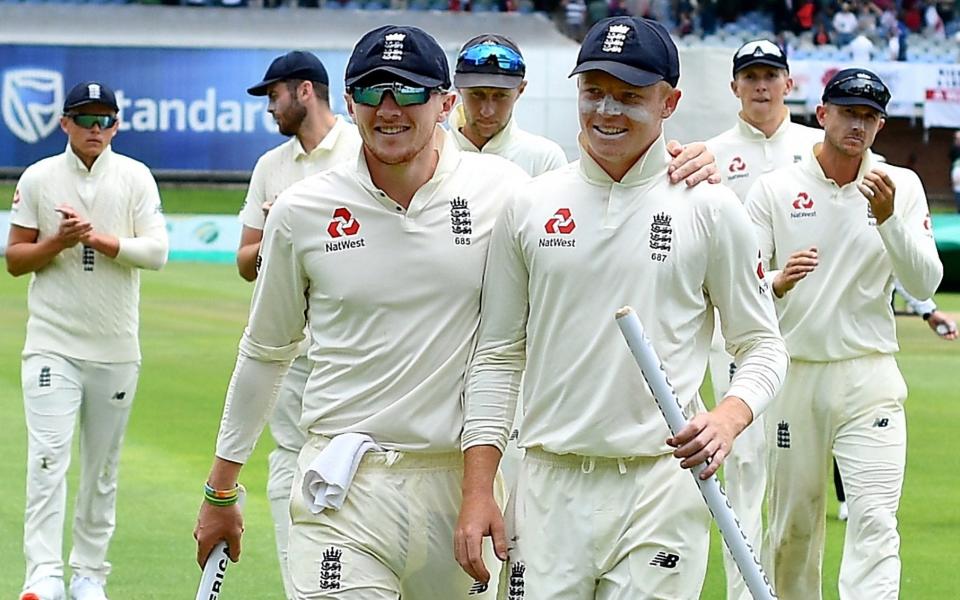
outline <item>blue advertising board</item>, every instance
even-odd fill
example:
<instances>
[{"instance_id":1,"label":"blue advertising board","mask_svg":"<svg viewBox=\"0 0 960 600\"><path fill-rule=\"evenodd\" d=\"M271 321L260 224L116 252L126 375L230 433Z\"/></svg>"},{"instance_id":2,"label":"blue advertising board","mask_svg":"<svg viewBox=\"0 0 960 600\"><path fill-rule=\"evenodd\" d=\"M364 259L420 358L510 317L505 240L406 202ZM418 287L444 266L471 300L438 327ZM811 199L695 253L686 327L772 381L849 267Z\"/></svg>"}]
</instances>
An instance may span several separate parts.
<instances>
[{"instance_id":1,"label":"blue advertising board","mask_svg":"<svg viewBox=\"0 0 960 600\"><path fill-rule=\"evenodd\" d=\"M65 93L79 81L99 80L116 90L121 112L121 128L113 144L115 150L137 159L156 170L223 171L250 171L259 155L284 140L266 109L266 98L247 95L246 88L260 80L272 60L283 52L278 50L0 45L0 64L2 120L0 127L0 167L21 168L47 156L63 152L67 137L60 131L59 120ZM331 108L344 115L343 75L349 54L348 50L316 51L330 75Z\"/></svg>"}]
</instances>

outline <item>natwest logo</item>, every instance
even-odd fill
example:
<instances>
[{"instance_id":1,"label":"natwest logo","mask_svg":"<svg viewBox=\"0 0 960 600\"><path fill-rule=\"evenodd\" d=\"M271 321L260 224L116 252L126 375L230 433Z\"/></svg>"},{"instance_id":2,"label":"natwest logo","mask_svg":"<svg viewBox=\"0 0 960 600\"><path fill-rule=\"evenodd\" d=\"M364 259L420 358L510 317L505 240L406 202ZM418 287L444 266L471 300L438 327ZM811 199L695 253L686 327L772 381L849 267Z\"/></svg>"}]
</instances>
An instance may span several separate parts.
<instances>
[{"instance_id":1,"label":"natwest logo","mask_svg":"<svg viewBox=\"0 0 960 600\"><path fill-rule=\"evenodd\" d=\"M746 169L746 165L740 156L736 156L738 157L733 158L728 168L731 173L744 171Z\"/></svg>"},{"instance_id":2,"label":"natwest logo","mask_svg":"<svg viewBox=\"0 0 960 600\"><path fill-rule=\"evenodd\" d=\"M800 192L797 196L792 205L795 210L807 209L811 209L814 205L814 201L809 196L806 192Z\"/></svg>"},{"instance_id":3,"label":"natwest logo","mask_svg":"<svg viewBox=\"0 0 960 600\"><path fill-rule=\"evenodd\" d=\"M355 248L365 247L365 239L361 238L354 238L358 233L360 229L360 222L354 218L350 210L345 207L339 207L333 213L332 221L328 224L327 231L331 238L335 239L343 237L351 239L325 242L325 250L328 252L337 252L343 250Z\"/></svg>"},{"instance_id":4,"label":"natwest logo","mask_svg":"<svg viewBox=\"0 0 960 600\"><path fill-rule=\"evenodd\" d=\"M575 222L572 216L570 209L566 208L560 208L552 218L548 219L545 225L545 231L549 234L568 234L572 233L576 226Z\"/></svg>"},{"instance_id":5,"label":"natwest logo","mask_svg":"<svg viewBox=\"0 0 960 600\"><path fill-rule=\"evenodd\" d=\"M358 234L360 227L360 223L353 217L351 212L346 207L340 207L334 211L332 220L327 227L328 234L333 238L338 238L342 236L352 236Z\"/></svg>"}]
</instances>

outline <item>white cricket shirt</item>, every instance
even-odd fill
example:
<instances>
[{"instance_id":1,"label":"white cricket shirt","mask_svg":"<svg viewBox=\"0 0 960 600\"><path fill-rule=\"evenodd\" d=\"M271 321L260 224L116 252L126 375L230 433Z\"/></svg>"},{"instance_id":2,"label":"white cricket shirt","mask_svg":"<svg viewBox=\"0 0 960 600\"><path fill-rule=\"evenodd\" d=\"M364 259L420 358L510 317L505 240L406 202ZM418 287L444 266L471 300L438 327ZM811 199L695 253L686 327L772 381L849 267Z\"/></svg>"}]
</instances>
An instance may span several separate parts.
<instances>
[{"instance_id":1,"label":"white cricket shirt","mask_svg":"<svg viewBox=\"0 0 960 600\"><path fill-rule=\"evenodd\" d=\"M26 169L18 182L11 211L11 224L38 231L38 241L56 235L62 218L54 207L68 203L82 218L91 221L94 231L119 238L120 248L117 258L112 259L80 243L59 253L48 265L32 274L28 297L28 319L24 353L52 352L76 359L108 363L140 361L139 336L139 268L159 269L166 261L168 242L157 184L145 164L113 152L108 145L89 171L68 145L64 153L41 160Z\"/></svg>"},{"instance_id":2,"label":"white cricket shirt","mask_svg":"<svg viewBox=\"0 0 960 600\"><path fill-rule=\"evenodd\" d=\"M707 146L713 153L724 183L733 190L741 201L745 201L749 189L761 175L800 161L815 144L823 140L823 130L798 124L791 121L788 114L772 136L768 137L760 130L751 125L738 116L736 124L730 129L707 141Z\"/></svg>"},{"instance_id":3,"label":"white cricket shirt","mask_svg":"<svg viewBox=\"0 0 960 600\"><path fill-rule=\"evenodd\" d=\"M737 357L739 367L728 393L742 398L758 416L779 388L786 371L787 357L765 281L758 274L758 244L746 213L734 194L723 185L675 186L668 183L668 158L662 136L618 184L582 149L580 161L541 176L519 188L495 228L484 283L481 328L476 356L468 377L464 448L483 444L504 447L524 366L523 412L518 443L521 448L541 447L548 452L610 457L653 456L668 453L668 429L615 322L615 312L624 305L634 306L688 415L699 408L698 389L703 378L714 325L714 306L719 309L728 350Z\"/></svg>"},{"instance_id":4,"label":"white cricket shirt","mask_svg":"<svg viewBox=\"0 0 960 600\"><path fill-rule=\"evenodd\" d=\"M559 144L547 138L524 131L516 123L512 116L506 126L479 149L460 131L466 121L463 105L459 103L450 118L450 136L461 150L477 153L491 154L502 157L516 164L533 177L568 164L566 156Z\"/></svg>"},{"instance_id":5,"label":"white cricket shirt","mask_svg":"<svg viewBox=\"0 0 960 600\"><path fill-rule=\"evenodd\" d=\"M242 225L262 231L265 219L262 208L265 203L275 201L279 194L295 182L344 162L355 160L362 143L356 126L337 115L334 125L320 143L309 154L304 150L296 136L268 151L259 158L252 173L247 193L240 215Z\"/></svg>"},{"instance_id":6,"label":"white cricket shirt","mask_svg":"<svg viewBox=\"0 0 960 600\"><path fill-rule=\"evenodd\" d=\"M458 450L463 420L462 401L465 372L474 348L479 318L481 284L491 230L508 192L528 178L520 168L499 157L460 152L453 143L445 143L434 176L416 193L406 211L373 184L364 157L302 180L284 192L269 214L263 238L263 262L255 285L248 327L243 336L221 427L217 455L239 463L247 459L268 413L273 389L302 337L306 314L312 341L307 357L316 362L303 395L302 428L327 437L349 432L367 433L386 449L439 452Z\"/></svg>"},{"instance_id":7,"label":"white cricket shirt","mask_svg":"<svg viewBox=\"0 0 960 600\"><path fill-rule=\"evenodd\" d=\"M932 297L942 277L942 268L932 235L925 193L917 175L912 171L877 161L871 151L866 153L856 180L841 187L826 177L811 148L802 162L761 177L748 195L747 210L756 225L764 265L779 271L793 252L817 246L819 266L782 298L775 299L780 326L792 358L808 361L838 361L878 353L891 353L899 350L890 300L896 276L908 292L918 298ZM895 213L878 227L868 202L856 185L874 167L888 174L895 184ZM771 283L776 272L769 273Z\"/></svg>"}]
</instances>

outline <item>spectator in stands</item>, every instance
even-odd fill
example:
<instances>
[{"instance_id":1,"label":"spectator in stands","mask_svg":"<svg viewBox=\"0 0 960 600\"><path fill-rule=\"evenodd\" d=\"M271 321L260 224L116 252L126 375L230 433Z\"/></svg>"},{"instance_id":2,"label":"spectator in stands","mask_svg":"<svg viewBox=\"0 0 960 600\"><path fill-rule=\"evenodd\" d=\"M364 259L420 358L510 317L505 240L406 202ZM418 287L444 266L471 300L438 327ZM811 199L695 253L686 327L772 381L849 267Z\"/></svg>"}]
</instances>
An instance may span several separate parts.
<instances>
[{"instance_id":1,"label":"spectator in stands","mask_svg":"<svg viewBox=\"0 0 960 600\"><path fill-rule=\"evenodd\" d=\"M717 8L718 0L700 0L698 3L698 15L700 19L700 28L704 36L712 35L716 32L717 26Z\"/></svg>"},{"instance_id":2,"label":"spectator in stands","mask_svg":"<svg viewBox=\"0 0 960 600\"><path fill-rule=\"evenodd\" d=\"M955 202L958 214L960 211L960 130L954 132L954 141L950 152L951 168L951 176Z\"/></svg>"},{"instance_id":3,"label":"spectator in stands","mask_svg":"<svg viewBox=\"0 0 960 600\"><path fill-rule=\"evenodd\" d=\"M834 43L839 47L846 46L854 38L858 23L857 19L852 11L850 3L843 3L840 10L834 15L832 23L835 32Z\"/></svg>"},{"instance_id":4,"label":"spectator in stands","mask_svg":"<svg viewBox=\"0 0 960 600\"><path fill-rule=\"evenodd\" d=\"M591 26L595 23L609 16L609 5L607 0L590 0L587 5L587 27Z\"/></svg>"},{"instance_id":5,"label":"spectator in stands","mask_svg":"<svg viewBox=\"0 0 960 600\"><path fill-rule=\"evenodd\" d=\"M816 8L812 0L802 0L799 5L794 15L794 23L793 32L799 35L802 32L811 30L813 27Z\"/></svg>"},{"instance_id":6,"label":"spectator in stands","mask_svg":"<svg viewBox=\"0 0 960 600\"><path fill-rule=\"evenodd\" d=\"M831 43L830 35L826 25L822 21L817 23L817 27L813 37L813 43L818 46L826 45Z\"/></svg>"},{"instance_id":7,"label":"spectator in stands","mask_svg":"<svg viewBox=\"0 0 960 600\"><path fill-rule=\"evenodd\" d=\"M872 39L876 35L878 18L881 13L880 9L876 5L871 2L865 2L859 6L858 25L858 31L863 34Z\"/></svg>"},{"instance_id":8,"label":"spectator in stands","mask_svg":"<svg viewBox=\"0 0 960 600\"><path fill-rule=\"evenodd\" d=\"M945 39L945 27L944 22L937 10L937 4L936 0L929 0L924 11L924 34L929 37L939 39Z\"/></svg>"},{"instance_id":9,"label":"spectator in stands","mask_svg":"<svg viewBox=\"0 0 960 600\"><path fill-rule=\"evenodd\" d=\"M867 36L865 32L859 32L856 36L846 47L851 52L851 60L853 64L862 65L866 65L871 61L873 48L873 44Z\"/></svg>"},{"instance_id":10,"label":"spectator in stands","mask_svg":"<svg viewBox=\"0 0 960 600\"><path fill-rule=\"evenodd\" d=\"M901 18L903 23L910 32L915 33L919 33L923 26L923 17L919 0L903 0Z\"/></svg>"},{"instance_id":11,"label":"spectator in stands","mask_svg":"<svg viewBox=\"0 0 960 600\"><path fill-rule=\"evenodd\" d=\"M582 39L585 31L586 15L587 8L584 0L563 0L565 16L566 35L571 38L578 41Z\"/></svg>"}]
</instances>

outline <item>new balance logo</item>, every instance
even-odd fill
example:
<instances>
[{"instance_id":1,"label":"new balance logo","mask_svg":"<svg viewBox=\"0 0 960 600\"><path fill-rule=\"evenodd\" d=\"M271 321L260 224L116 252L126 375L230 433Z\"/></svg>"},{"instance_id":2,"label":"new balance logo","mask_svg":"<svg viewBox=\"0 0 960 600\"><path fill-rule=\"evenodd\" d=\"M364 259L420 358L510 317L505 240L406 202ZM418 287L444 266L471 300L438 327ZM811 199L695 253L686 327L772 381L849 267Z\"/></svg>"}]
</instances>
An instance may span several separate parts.
<instances>
[{"instance_id":1,"label":"new balance logo","mask_svg":"<svg viewBox=\"0 0 960 600\"><path fill-rule=\"evenodd\" d=\"M474 581L467 595L478 595L483 593L488 590L488 584L478 581Z\"/></svg>"},{"instance_id":2,"label":"new balance logo","mask_svg":"<svg viewBox=\"0 0 960 600\"><path fill-rule=\"evenodd\" d=\"M125 391L119 391L114 394L112 398L116 400L122 401L125 397Z\"/></svg>"},{"instance_id":3,"label":"new balance logo","mask_svg":"<svg viewBox=\"0 0 960 600\"><path fill-rule=\"evenodd\" d=\"M82 248L82 263L83 271L87 272L91 272L94 270L95 258L95 251L92 247L84 245Z\"/></svg>"},{"instance_id":4,"label":"new balance logo","mask_svg":"<svg viewBox=\"0 0 960 600\"><path fill-rule=\"evenodd\" d=\"M41 368L39 376L38 385L40 387L51 387L51 370L49 366L45 366Z\"/></svg>"},{"instance_id":5,"label":"new balance logo","mask_svg":"<svg viewBox=\"0 0 960 600\"><path fill-rule=\"evenodd\" d=\"M340 589L341 585L340 581L341 577L342 563L341 564L342 551L332 546L323 551L323 559L321 563L320 578L320 589Z\"/></svg>"},{"instance_id":6,"label":"new balance logo","mask_svg":"<svg viewBox=\"0 0 960 600\"><path fill-rule=\"evenodd\" d=\"M889 424L889 418L876 418L873 424L873 428L886 428Z\"/></svg>"},{"instance_id":7,"label":"new balance logo","mask_svg":"<svg viewBox=\"0 0 960 600\"><path fill-rule=\"evenodd\" d=\"M680 556L676 554L663 552L658 552L648 565L671 569L675 568L680 560Z\"/></svg>"},{"instance_id":8,"label":"new balance logo","mask_svg":"<svg viewBox=\"0 0 960 600\"><path fill-rule=\"evenodd\" d=\"M788 422L782 421L777 425L777 447L782 448L789 449L791 445L789 426Z\"/></svg>"}]
</instances>

